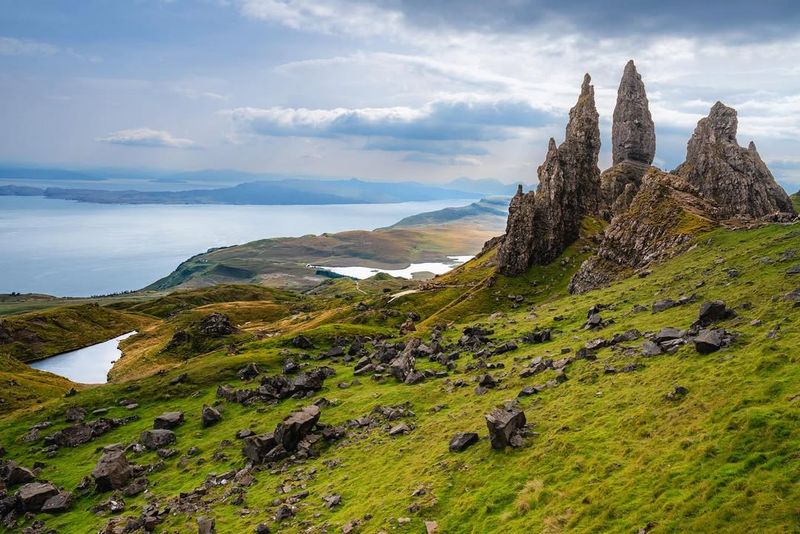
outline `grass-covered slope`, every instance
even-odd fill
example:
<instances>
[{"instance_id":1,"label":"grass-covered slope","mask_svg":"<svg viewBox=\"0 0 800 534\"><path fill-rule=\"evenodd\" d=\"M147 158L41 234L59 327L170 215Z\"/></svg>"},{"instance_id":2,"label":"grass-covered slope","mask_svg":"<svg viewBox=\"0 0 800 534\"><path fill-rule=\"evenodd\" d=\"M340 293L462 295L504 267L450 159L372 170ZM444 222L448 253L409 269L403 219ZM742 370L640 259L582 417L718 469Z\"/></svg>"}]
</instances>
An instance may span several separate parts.
<instances>
[{"instance_id":1,"label":"grass-covered slope","mask_svg":"<svg viewBox=\"0 0 800 534\"><path fill-rule=\"evenodd\" d=\"M605 532L794 532L800 528L797 503L800 498L800 354L800 307L785 296L800 286L800 275L786 273L800 262L800 227L775 225L740 231L718 229L704 234L690 251L657 267L646 278L634 277L579 296L566 295L566 284L586 250L582 247L567 252L564 258L514 279L492 276L490 253L429 284L414 286L420 291L389 301L399 288L394 280L385 295L376 279L359 292L352 280L338 280L304 299L302 309L264 324L264 335L241 341L235 353L222 349L187 359L165 373L81 391L78 395L0 420L0 441L10 457L28 466L42 461L41 477L71 490L91 471L104 444L133 442L165 410L184 410L188 421L176 430L178 455L161 461L154 452L127 454L132 463L157 467L147 471L148 493L126 498L124 516L137 517L147 502L162 508L181 493L199 487L208 475L245 467L237 430L271 431L287 413L324 397L321 422L348 427L345 439L320 449L319 458L256 470L237 505L238 483L211 488L203 496L199 511L186 512L174 503L156 532L196 532L198 514L215 518L218 532L252 532L263 522L275 532L339 532L349 521L361 521L353 532L425 532L424 521L435 521L442 533ZM338 337L397 336L409 310L421 315L415 334L426 339L435 324L445 326L444 342L455 343L463 327L480 322L494 330L494 344L516 340L520 348L485 360L504 367L488 370L500 384L481 396L475 393L476 378L487 370L469 369L479 360L464 350L455 371L413 386L353 376L352 362L316 360ZM547 382L554 371L523 379L519 374L535 355L556 358L572 354L590 340L634 329L646 334L668 326L686 328L696 319L700 301L723 298L738 315L719 324L739 336L732 346L706 356L685 345L672 354L641 356L642 339L598 350L596 361L579 360L566 367L567 382L519 400L534 431L523 448L495 451L489 447L484 416L496 404L515 398L522 387ZM305 399L247 406L217 400L214 392L221 382L247 388L235 371L253 361L267 374L278 374L288 356L308 367L330 365L336 372L321 391ZM111 418L137 414L140 419L113 430L90 443L45 455L41 440L25 444L21 438L33 424L49 419L56 424L45 432L64 427L63 410L70 404L92 409L109 407ZM34 517L60 532L97 532L112 515L90 510L111 495L81 492L69 513ZM346 424L377 406L409 402L414 415L403 419L414 428L408 435L388 436L389 423L365 430ZM447 451L450 437L461 431L479 432L480 442L460 454ZM201 405L216 403L223 411L222 422L205 430L200 423ZM596 332L583 329L588 308L603 303L602 317L611 324ZM697 294L697 301L652 314L653 301ZM534 345L521 342L521 335L540 328L552 328L552 341ZM273 518L279 503L290 501L297 515L277 523ZM290 339L305 331L318 348L294 349ZM679 401L664 398L678 384L689 392ZM328 509L321 497L340 493L342 504ZM606 374L605 368L642 364L632 372ZM123 398L140 404L133 412L118 405ZM418 368L445 369L437 363L417 360ZM188 374L185 383L169 384L180 373ZM22 518L20 528L34 520Z\"/></svg>"},{"instance_id":2,"label":"grass-covered slope","mask_svg":"<svg viewBox=\"0 0 800 534\"><path fill-rule=\"evenodd\" d=\"M28 362L98 343L142 327L148 323L148 319L139 315L112 310L95 304L86 304L70 307L63 307L0 318L0 355L10 356L22 362Z\"/></svg>"}]
</instances>

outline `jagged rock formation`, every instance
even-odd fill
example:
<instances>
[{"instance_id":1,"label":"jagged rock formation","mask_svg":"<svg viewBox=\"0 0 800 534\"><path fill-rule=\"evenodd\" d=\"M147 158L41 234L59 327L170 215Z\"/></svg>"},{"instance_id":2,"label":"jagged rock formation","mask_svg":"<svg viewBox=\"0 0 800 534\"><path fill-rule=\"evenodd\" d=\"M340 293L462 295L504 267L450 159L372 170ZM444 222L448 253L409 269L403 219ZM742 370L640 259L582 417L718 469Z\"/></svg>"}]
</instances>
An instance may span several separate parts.
<instances>
[{"instance_id":1,"label":"jagged rock formation","mask_svg":"<svg viewBox=\"0 0 800 534\"><path fill-rule=\"evenodd\" d=\"M644 267L653 262L665 260L682 252L691 246L692 237L700 230L712 226L718 214L717 207L700 197L699 191L681 178L652 168L643 178L640 189L625 212L615 217L605 231L601 245L596 255L585 261L570 282L569 289L570 293L580 293L606 285L621 275Z\"/></svg>"},{"instance_id":2,"label":"jagged rock formation","mask_svg":"<svg viewBox=\"0 0 800 534\"><path fill-rule=\"evenodd\" d=\"M608 220L627 209L640 186L642 177L649 168L654 158L656 145L655 130L644 85L632 59L631 59L626 65L619 85L616 105L613 114L612 137L612 146L613 166L602 173L600 179L600 198L599 215Z\"/></svg>"},{"instance_id":3,"label":"jagged rock formation","mask_svg":"<svg viewBox=\"0 0 800 534\"><path fill-rule=\"evenodd\" d=\"M614 165L627 160L639 162L650 165L654 159L656 144L654 124L650 113L644 85L633 61L629 60L625 67L618 91L617 100L613 116L612 137L612 153Z\"/></svg>"},{"instance_id":4,"label":"jagged rock formation","mask_svg":"<svg viewBox=\"0 0 800 534\"><path fill-rule=\"evenodd\" d=\"M595 104L593 87L588 73L584 78L580 95L576 104L570 111L564 142L557 148L554 139L550 139L547 155L544 162L538 169L539 185L536 192L523 193L521 187L511 202L506 234L498 251L498 270L504 274L511 275L520 274L533 264L547 264L561 254L566 247L578 238L582 217L596 206L599 196L599 170L597 163L600 146L599 117Z\"/></svg>"},{"instance_id":5,"label":"jagged rock formation","mask_svg":"<svg viewBox=\"0 0 800 534\"><path fill-rule=\"evenodd\" d=\"M795 210L789 197L777 183L758 153L752 141L747 149L739 146L736 137L738 122L736 110L718 102L712 107L708 116L700 120L688 144L686 161L677 168L674 172L696 187L704 197L716 203L723 218L759 218L779 212L795 214Z\"/></svg>"}]
</instances>

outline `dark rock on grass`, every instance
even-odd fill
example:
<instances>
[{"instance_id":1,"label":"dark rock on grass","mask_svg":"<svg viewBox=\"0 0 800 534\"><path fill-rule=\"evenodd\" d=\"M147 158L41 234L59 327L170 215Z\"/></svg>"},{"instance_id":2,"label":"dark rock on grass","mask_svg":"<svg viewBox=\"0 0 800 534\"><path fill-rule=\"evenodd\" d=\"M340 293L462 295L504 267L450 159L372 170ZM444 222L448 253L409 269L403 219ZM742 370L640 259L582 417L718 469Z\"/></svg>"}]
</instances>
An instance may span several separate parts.
<instances>
[{"instance_id":1,"label":"dark rock on grass","mask_svg":"<svg viewBox=\"0 0 800 534\"><path fill-rule=\"evenodd\" d=\"M32 482L24 485L18 490L17 495L18 500L21 510L27 512L39 512L45 503L51 498L59 494L59 491L53 484L47 483Z\"/></svg>"},{"instance_id":2,"label":"dark rock on grass","mask_svg":"<svg viewBox=\"0 0 800 534\"><path fill-rule=\"evenodd\" d=\"M493 352L494 355L500 355L517 349L518 347L516 343L512 342L506 342L496 347Z\"/></svg>"},{"instance_id":3,"label":"dark rock on grass","mask_svg":"<svg viewBox=\"0 0 800 534\"><path fill-rule=\"evenodd\" d=\"M176 411L172 412L166 412L158 416L154 420L153 428L157 429L173 429L184 423L184 416L183 412Z\"/></svg>"},{"instance_id":4,"label":"dark rock on grass","mask_svg":"<svg viewBox=\"0 0 800 534\"><path fill-rule=\"evenodd\" d=\"M389 371L395 379L401 382L406 382L410 377L417 378L417 374L415 366L415 359L413 355L414 351L418 348L421 342L418 338L412 338L407 344L402 353L389 362Z\"/></svg>"},{"instance_id":5,"label":"dark rock on grass","mask_svg":"<svg viewBox=\"0 0 800 534\"><path fill-rule=\"evenodd\" d=\"M593 340L587 341L584 346L585 349L589 351L595 351L602 348L609 346L609 341L602 338L598 338Z\"/></svg>"},{"instance_id":6,"label":"dark rock on grass","mask_svg":"<svg viewBox=\"0 0 800 534\"><path fill-rule=\"evenodd\" d=\"M296 348L306 350L310 350L315 348L315 346L311 340L307 336L303 335L298 335L291 340L292 345Z\"/></svg>"},{"instance_id":7,"label":"dark rock on grass","mask_svg":"<svg viewBox=\"0 0 800 534\"><path fill-rule=\"evenodd\" d=\"M701 331L694 339L695 350L702 354L709 354L717 351L725 345L725 331L720 329L707 329Z\"/></svg>"},{"instance_id":8,"label":"dark rock on grass","mask_svg":"<svg viewBox=\"0 0 800 534\"><path fill-rule=\"evenodd\" d=\"M148 482L147 478L143 477L139 477L132 482L124 488L122 492L125 497L132 497L138 495L142 493L146 490L148 486Z\"/></svg>"},{"instance_id":9,"label":"dark rock on grass","mask_svg":"<svg viewBox=\"0 0 800 534\"><path fill-rule=\"evenodd\" d=\"M655 302L651 307L652 313L659 313L676 306L676 302L671 299L664 299Z\"/></svg>"},{"instance_id":10,"label":"dark rock on grass","mask_svg":"<svg viewBox=\"0 0 800 534\"><path fill-rule=\"evenodd\" d=\"M256 364L252 362L237 371L237 376L242 380L250 380L254 378L260 374L260 370Z\"/></svg>"},{"instance_id":11,"label":"dark rock on grass","mask_svg":"<svg viewBox=\"0 0 800 534\"><path fill-rule=\"evenodd\" d=\"M285 361L285 362L282 368L284 374L292 374L300 370L300 366L294 359L290 358Z\"/></svg>"},{"instance_id":12,"label":"dark rock on grass","mask_svg":"<svg viewBox=\"0 0 800 534\"><path fill-rule=\"evenodd\" d=\"M187 382L188 380L188 374L186 373L181 373L169 381L170 385L176 385Z\"/></svg>"},{"instance_id":13,"label":"dark rock on grass","mask_svg":"<svg viewBox=\"0 0 800 534\"><path fill-rule=\"evenodd\" d=\"M322 356L329 358L334 358L341 357L345 355L345 351L343 347L339 346L333 346L327 351Z\"/></svg>"},{"instance_id":14,"label":"dark rock on grass","mask_svg":"<svg viewBox=\"0 0 800 534\"><path fill-rule=\"evenodd\" d=\"M489 433L492 448L500 450L508 446L517 446L521 445L521 437L519 434L526 423L526 418L524 412L520 409L514 406L508 406L504 407L497 407L485 416Z\"/></svg>"},{"instance_id":15,"label":"dark rock on grass","mask_svg":"<svg viewBox=\"0 0 800 534\"><path fill-rule=\"evenodd\" d=\"M524 386L518 394L518 397L522 397L529 396L537 394L541 391L541 388L537 386Z\"/></svg>"},{"instance_id":16,"label":"dark rock on grass","mask_svg":"<svg viewBox=\"0 0 800 534\"><path fill-rule=\"evenodd\" d=\"M210 406L203 405L201 416L201 421L204 428L214 425L221 421L222 417L221 413L216 409Z\"/></svg>"},{"instance_id":17,"label":"dark rock on grass","mask_svg":"<svg viewBox=\"0 0 800 534\"><path fill-rule=\"evenodd\" d=\"M648 357L660 355L664 352L660 345L650 340L646 340L642 346L642 355Z\"/></svg>"},{"instance_id":18,"label":"dark rock on grass","mask_svg":"<svg viewBox=\"0 0 800 534\"><path fill-rule=\"evenodd\" d=\"M238 431L237 430L236 435L235 434L236 439L244 439L252 436L255 435L254 431L250 429L242 429Z\"/></svg>"},{"instance_id":19,"label":"dark rock on grass","mask_svg":"<svg viewBox=\"0 0 800 534\"><path fill-rule=\"evenodd\" d=\"M64 492L62 491L46 500L42 506L41 511L47 513L62 513L68 511L74 502L73 495L69 492Z\"/></svg>"},{"instance_id":20,"label":"dark rock on grass","mask_svg":"<svg viewBox=\"0 0 800 534\"><path fill-rule=\"evenodd\" d=\"M121 446L109 446L104 450L103 454L93 470L92 475L94 479L97 490L101 492L121 489L128 483L132 476L132 468L128 462L124 451Z\"/></svg>"},{"instance_id":21,"label":"dark rock on grass","mask_svg":"<svg viewBox=\"0 0 800 534\"><path fill-rule=\"evenodd\" d=\"M91 426L87 424L80 424L69 427L67 427L49 436L49 440L60 447L76 447L82 444L87 443L93 439L93 430Z\"/></svg>"},{"instance_id":22,"label":"dark rock on grass","mask_svg":"<svg viewBox=\"0 0 800 534\"><path fill-rule=\"evenodd\" d=\"M686 332L677 328L671 327L664 327L653 337L653 341L660 344L669 341L682 338L686 333Z\"/></svg>"},{"instance_id":23,"label":"dark rock on grass","mask_svg":"<svg viewBox=\"0 0 800 534\"><path fill-rule=\"evenodd\" d=\"M522 338L524 342L535 344L547 342L552 338L552 334L550 329L543 329L541 330L536 330L530 333L524 334Z\"/></svg>"},{"instance_id":24,"label":"dark rock on grass","mask_svg":"<svg viewBox=\"0 0 800 534\"><path fill-rule=\"evenodd\" d=\"M141 433L139 441L149 450L155 450L166 447L176 441L176 436L172 431L165 429L154 429L152 430L146 430Z\"/></svg>"},{"instance_id":25,"label":"dark rock on grass","mask_svg":"<svg viewBox=\"0 0 800 534\"><path fill-rule=\"evenodd\" d=\"M673 388L673 390L665 395L665 400L675 401L679 400L685 397L690 391L685 387L680 385L678 385Z\"/></svg>"},{"instance_id":26,"label":"dark rock on grass","mask_svg":"<svg viewBox=\"0 0 800 534\"><path fill-rule=\"evenodd\" d=\"M327 495L322 497L323 503L328 509L332 509L337 506L341 504L341 496L337 494Z\"/></svg>"},{"instance_id":27,"label":"dark rock on grass","mask_svg":"<svg viewBox=\"0 0 800 534\"><path fill-rule=\"evenodd\" d=\"M265 524L261 523L262 524L257 525L255 529L255 534L271 534L271 531L269 527Z\"/></svg>"},{"instance_id":28,"label":"dark rock on grass","mask_svg":"<svg viewBox=\"0 0 800 534\"><path fill-rule=\"evenodd\" d=\"M36 477L32 471L19 465L13 461L8 461L0 465L0 478L5 486L14 486L34 481Z\"/></svg>"},{"instance_id":29,"label":"dark rock on grass","mask_svg":"<svg viewBox=\"0 0 800 534\"><path fill-rule=\"evenodd\" d=\"M87 413L85 409L77 406L73 406L66 409L64 417L66 421L71 423L83 421L86 417Z\"/></svg>"},{"instance_id":30,"label":"dark rock on grass","mask_svg":"<svg viewBox=\"0 0 800 534\"><path fill-rule=\"evenodd\" d=\"M478 442L479 438L478 434L473 432L465 432L461 433L457 433L451 440L449 444L449 452L461 452L472 445Z\"/></svg>"},{"instance_id":31,"label":"dark rock on grass","mask_svg":"<svg viewBox=\"0 0 800 534\"><path fill-rule=\"evenodd\" d=\"M231 322L229 317L220 313L212 313L199 321L198 330L204 335L211 337L221 337L232 334L237 332L237 330Z\"/></svg>"},{"instance_id":32,"label":"dark rock on grass","mask_svg":"<svg viewBox=\"0 0 800 534\"><path fill-rule=\"evenodd\" d=\"M497 380L489 374L484 374L479 377L478 382L479 386L487 388L493 388L497 386Z\"/></svg>"},{"instance_id":33,"label":"dark rock on grass","mask_svg":"<svg viewBox=\"0 0 800 534\"><path fill-rule=\"evenodd\" d=\"M259 435L245 438L242 452L244 456L255 463L262 463L268 459L270 455L275 449L277 445L277 441L275 440L274 433L267 433ZM281 449L286 450L281 447Z\"/></svg>"},{"instance_id":34,"label":"dark rock on grass","mask_svg":"<svg viewBox=\"0 0 800 534\"><path fill-rule=\"evenodd\" d=\"M630 372L634 372L642 369L646 366L640 363L637 362L633 363L629 363L623 366L620 372L626 373Z\"/></svg>"},{"instance_id":35,"label":"dark rock on grass","mask_svg":"<svg viewBox=\"0 0 800 534\"><path fill-rule=\"evenodd\" d=\"M198 534L216 534L215 520L209 517L197 517L198 530Z\"/></svg>"},{"instance_id":36,"label":"dark rock on grass","mask_svg":"<svg viewBox=\"0 0 800 534\"><path fill-rule=\"evenodd\" d=\"M724 301L720 300L716 300L712 301L707 301L702 304L700 308L698 317L696 324L700 326L708 326L716 322L735 317L735 312L727 307Z\"/></svg>"},{"instance_id":37,"label":"dark rock on grass","mask_svg":"<svg viewBox=\"0 0 800 534\"><path fill-rule=\"evenodd\" d=\"M621 333L615 334L612 338L609 344L615 345L621 343L635 341L641 337L641 333L636 329L632 329Z\"/></svg>"},{"instance_id":38,"label":"dark rock on grass","mask_svg":"<svg viewBox=\"0 0 800 534\"><path fill-rule=\"evenodd\" d=\"M295 514L297 510L296 507L285 504L281 504L277 510L274 517L275 521L280 522L284 520L292 518Z\"/></svg>"},{"instance_id":39,"label":"dark rock on grass","mask_svg":"<svg viewBox=\"0 0 800 534\"><path fill-rule=\"evenodd\" d=\"M321 413L319 407L315 405L311 405L292 413L277 425L274 434L275 439L277 443L282 445L287 451L292 451L296 450L299 443L312 429L318 421Z\"/></svg>"},{"instance_id":40,"label":"dark rock on grass","mask_svg":"<svg viewBox=\"0 0 800 534\"><path fill-rule=\"evenodd\" d=\"M413 430L407 423L403 422L396 425L389 430L389 435L392 436L404 435L409 433Z\"/></svg>"},{"instance_id":41,"label":"dark rock on grass","mask_svg":"<svg viewBox=\"0 0 800 534\"><path fill-rule=\"evenodd\" d=\"M595 313L590 315L586 322L584 326L587 329L598 329L603 327L603 319L599 314Z\"/></svg>"},{"instance_id":42,"label":"dark rock on grass","mask_svg":"<svg viewBox=\"0 0 800 534\"><path fill-rule=\"evenodd\" d=\"M789 275L795 275L800 274L800 264L798 264L793 266L786 270L786 274Z\"/></svg>"}]
</instances>

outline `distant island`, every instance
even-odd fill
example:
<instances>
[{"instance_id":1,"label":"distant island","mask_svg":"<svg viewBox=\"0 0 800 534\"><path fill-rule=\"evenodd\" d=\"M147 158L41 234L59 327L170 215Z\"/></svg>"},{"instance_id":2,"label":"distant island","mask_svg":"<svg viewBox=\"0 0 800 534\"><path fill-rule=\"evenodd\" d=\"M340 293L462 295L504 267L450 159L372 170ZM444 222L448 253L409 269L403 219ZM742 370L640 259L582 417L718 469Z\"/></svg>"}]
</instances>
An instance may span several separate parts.
<instances>
[{"instance_id":1,"label":"distant island","mask_svg":"<svg viewBox=\"0 0 800 534\"><path fill-rule=\"evenodd\" d=\"M430 185L411 181L395 182L382 182L357 179L293 178L261 179L230 185L202 188L203 180L192 181L194 188L170 191L148 190L147 184L153 180L141 180L135 189L120 190L111 188L83 187L81 182L90 179L95 183L104 181L91 174L77 176L73 173L52 172L48 181L57 185L32 186L20 184L35 180L46 180L46 171L36 170L31 175L26 168L15 172L0 172L0 179L7 181L6 185L0 185L0 196L40 197L100 204L218 204L241 205L300 205L367 204L462 199L478 199L488 196L512 196L517 184L508 185L493 179L477 180L462 178L440 185ZM160 177L159 183L183 183L179 178Z\"/></svg>"}]
</instances>

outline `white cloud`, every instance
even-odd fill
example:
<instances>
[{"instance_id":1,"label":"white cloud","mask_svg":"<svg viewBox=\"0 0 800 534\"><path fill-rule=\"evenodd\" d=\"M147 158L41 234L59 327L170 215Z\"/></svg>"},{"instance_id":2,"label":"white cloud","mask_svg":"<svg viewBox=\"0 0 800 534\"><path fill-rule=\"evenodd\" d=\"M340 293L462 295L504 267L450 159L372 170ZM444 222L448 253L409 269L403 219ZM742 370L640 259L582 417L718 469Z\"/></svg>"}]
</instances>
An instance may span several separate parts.
<instances>
[{"instance_id":1,"label":"white cloud","mask_svg":"<svg viewBox=\"0 0 800 534\"><path fill-rule=\"evenodd\" d=\"M136 129L126 129L115 132L103 137L96 138L96 141L113 144L132 146L150 147L173 148L190 148L196 146L195 142L189 139L175 137L167 131L150 129L151 128L140 128Z\"/></svg>"},{"instance_id":2,"label":"white cloud","mask_svg":"<svg viewBox=\"0 0 800 534\"><path fill-rule=\"evenodd\" d=\"M46 56L53 55L59 52L59 48L51 44L32 40L23 39L19 39L11 37L0 37L0 55L13 56Z\"/></svg>"}]
</instances>

